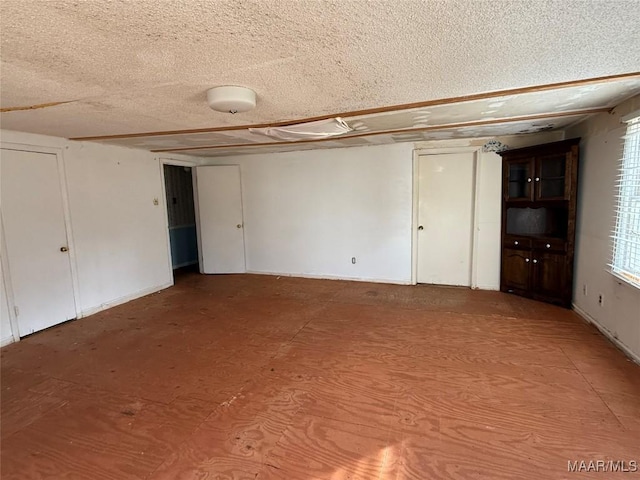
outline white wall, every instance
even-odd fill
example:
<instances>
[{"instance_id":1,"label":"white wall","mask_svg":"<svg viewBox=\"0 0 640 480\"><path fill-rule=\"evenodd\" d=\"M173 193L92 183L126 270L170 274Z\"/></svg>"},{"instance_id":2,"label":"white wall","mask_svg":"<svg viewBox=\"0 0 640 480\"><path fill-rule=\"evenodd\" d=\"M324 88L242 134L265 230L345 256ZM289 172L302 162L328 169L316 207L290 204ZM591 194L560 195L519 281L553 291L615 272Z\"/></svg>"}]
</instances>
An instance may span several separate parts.
<instances>
[{"instance_id":1,"label":"white wall","mask_svg":"<svg viewBox=\"0 0 640 480\"><path fill-rule=\"evenodd\" d=\"M173 282L169 266L166 239L166 215L161 207L163 203L161 177L158 160L152 154L136 150L81 143L69 145L64 154L69 196L69 202L78 271L81 307L85 314L105 304L154 291ZM158 199L158 205L154 205L154 199Z\"/></svg>"},{"instance_id":2,"label":"white wall","mask_svg":"<svg viewBox=\"0 0 640 480\"><path fill-rule=\"evenodd\" d=\"M0 138L4 146L20 144L26 149L50 148L63 154L72 236L70 244L80 317L107 307L169 286L172 282L167 235L167 221L164 203L159 159L153 154L145 151L83 142L74 142L58 138L2 130ZM4 309L2 315L2 340L7 334ZM158 205L154 205L154 199L158 199Z\"/></svg>"},{"instance_id":3,"label":"white wall","mask_svg":"<svg viewBox=\"0 0 640 480\"><path fill-rule=\"evenodd\" d=\"M412 162L412 144L396 145L239 156L209 160L209 164L239 164L241 169L247 269L252 272L406 283L411 281ZM356 265L350 262L356 256Z\"/></svg>"},{"instance_id":4,"label":"white wall","mask_svg":"<svg viewBox=\"0 0 640 480\"><path fill-rule=\"evenodd\" d=\"M236 156L205 160L209 164L237 164L241 167L247 267L252 272L354 279L398 283L411 283L412 252L413 156L414 147L424 152L473 147L480 149L487 139L467 139L336 149ZM500 259L501 157L494 153L480 153L478 160L477 203L476 208L477 220L474 285L483 289L499 289ZM504 138L513 148L562 139L562 133L557 133ZM357 264L350 264L355 255Z\"/></svg>"},{"instance_id":5,"label":"white wall","mask_svg":"<svg viewBox=\"0 0 640 480\"><path fill-rule=\"evenodd\" d=\"M501 199L502 177L502 158L494 152L480 152L477 169L477 184L476 229L474 233L476 237L476 254L473 259L475 276L472 280L472 284L477 288L487 290L499 290L500 285L501 239Z\"/></svg>"},{"instance_id":6,"label":"white wall","mask_svg":"<svg viewBox=\"0 0 640 480\"><path fill-rule=\"evenodd\" d=\"M614 213L616 189L615 183L623 147L623 137L626 128L619 118L640 109L640 96L637 96L615 108L613 114L599 114L567 131L567 138L582 137L580 155L578 207L574 291L574 306L577 311L617 341L623 349L640 361L640 290L625 283L610 274L607 264L610 260L612 246L610 235L614 226ZM598 305L598 297L601 293L604 297L603 305ZM586 284L587 294L582 293Z\"/></svg>"},{"instance_id":7,"label":"white wall","mask_svg":"<svg viewBox=\"0 0 640 480\"><path fill-rule=\"evenodd\" d=\"M252 272L404 283L411 283L413 165L413 151L473 146L480 148L487 139L473 139L283 153L247 155L206 160L200 163L241 165L247 268ZM172 284L159 160L150 152L8 131L2 131L1 141L58 149L64 158L72 232L74 270L81 316ZM499 288L501 158L493 153L480 153L478 165L478 201L476 205L477 222L474 284L480 288L495 289ZM500 138L512 148L561 139L561 133ZM6 337L5 310L2 314L2 339ZM158 198L160 206L153 205L153 198ZM194 161L187 156L177 159Z\"/></svg>"}]
</instances>

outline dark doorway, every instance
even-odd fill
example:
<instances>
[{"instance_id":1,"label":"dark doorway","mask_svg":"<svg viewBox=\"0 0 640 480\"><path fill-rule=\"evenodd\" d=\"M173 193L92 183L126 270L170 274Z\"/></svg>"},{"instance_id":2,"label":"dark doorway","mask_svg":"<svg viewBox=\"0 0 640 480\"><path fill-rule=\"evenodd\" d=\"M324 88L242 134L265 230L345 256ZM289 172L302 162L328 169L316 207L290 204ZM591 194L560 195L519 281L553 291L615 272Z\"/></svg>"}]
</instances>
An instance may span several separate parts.
<instances>
[{"instance_id":1,"label":"dark doorway","mask_svg":"<svg viewBox=\"0 0 640 480\"><path fill-rule=\"evenodd\" d=\"M169 232L171 251L172 266L174 270L198 264L198 254L192 172L191 167L168 165L164 164L164 171Z\"/></svg>"}]
</instances>

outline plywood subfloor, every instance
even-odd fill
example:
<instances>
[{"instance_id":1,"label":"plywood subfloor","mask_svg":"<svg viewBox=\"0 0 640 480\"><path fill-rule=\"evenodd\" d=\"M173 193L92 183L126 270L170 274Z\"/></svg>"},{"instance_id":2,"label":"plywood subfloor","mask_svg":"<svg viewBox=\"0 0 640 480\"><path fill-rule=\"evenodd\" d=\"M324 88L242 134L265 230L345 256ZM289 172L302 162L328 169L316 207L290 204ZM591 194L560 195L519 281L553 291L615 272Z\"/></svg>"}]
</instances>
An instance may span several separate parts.
<instances>
[{"instance_id":1,"label":"plywood subfloor","mask_svg":"<svg viewBox=\"0 0 640 480\"><path fill-rule=\"evenodd\" d=\"M501 293L426 286L416 287L247 275L205 276L191 274L178 278L177 286L84 319L53 328L2 349L2 479L60 478L87 479L292 479L482 479L605 478L602 473L568 474L568 461L609 459L623 461L640 460L640 369L573 312Z\"/></svg>"}]
</instances>

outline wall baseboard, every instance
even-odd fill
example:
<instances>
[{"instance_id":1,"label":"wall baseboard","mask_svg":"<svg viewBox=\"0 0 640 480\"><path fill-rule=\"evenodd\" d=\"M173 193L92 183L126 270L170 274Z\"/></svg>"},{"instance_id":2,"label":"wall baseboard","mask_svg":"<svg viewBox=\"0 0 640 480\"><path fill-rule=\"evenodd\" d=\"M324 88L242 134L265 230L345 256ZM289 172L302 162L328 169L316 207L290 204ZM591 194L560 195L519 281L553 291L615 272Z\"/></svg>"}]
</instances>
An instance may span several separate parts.
<instances>
[{"instance_id":1,"label":"wall baseboard","mask_svg":"<svg viewBox=\"0 0 640 480\"><path fill-rule=\"evenodd\" d=\"M501 290L500 289L499 285L477 285L472 287L470 287L474 290L497 291Z\"/></svg>"},{"instance_id":2,"label":"wall baseboard","mask_svg":"<svg viewBox=\"0 0 640 480\"><path fill-rule=\"evenodd\" d=\"M276 276L302 278L334 280L355 281L362 282L379 283L403 285L411 285L410 279L402 281L387 279L376 279L357 277L348 277L333 275L322 275L295 273L284 273L260 271L246 271L247 274L265 275Z\"/></svg>"},{"instance_id":3,"label":"wall baseboard","mask_svg":"<svg viewBox=\"0 0 640 480\"><path fill-rule=\"evenodd\" d=\"M96 307L92 307L81 311L77 318L80 319L110 308L130 301L165 289L173 286L173 282L141 290L132 294L124 296L102 304ZM15 342L14 337L7 337L0 340L0 348ZM60 323L66 323L65 321Z\"/></svg>"},{"instance_id":4,"label":"wall baseboard","mask_svg":"<svg viewBox=\"0 0 640 480\"><path fill-rule=\"evenodd\" d=\"M617 347L625 353L631 360L640 365L640 354L636 353L614 336L612 332L611 332L597 321L585 311L574 303L572 303L572 309L586 321L592 324Z\"/></svg>"},{"instance_id":5,"label":"wall baseboard","mask_svg":"<svg viewBox=\"0 0 640 480\"><path fill-rule=\"evenodd\" d=\"M130 301L165 289L173 286L173 281L162 285L152 287L138 291L132 294L123 296L107 302L103 303L98 306L85 309L81 311L78 318L82 318Z\"/></svg>"}]
</instances>

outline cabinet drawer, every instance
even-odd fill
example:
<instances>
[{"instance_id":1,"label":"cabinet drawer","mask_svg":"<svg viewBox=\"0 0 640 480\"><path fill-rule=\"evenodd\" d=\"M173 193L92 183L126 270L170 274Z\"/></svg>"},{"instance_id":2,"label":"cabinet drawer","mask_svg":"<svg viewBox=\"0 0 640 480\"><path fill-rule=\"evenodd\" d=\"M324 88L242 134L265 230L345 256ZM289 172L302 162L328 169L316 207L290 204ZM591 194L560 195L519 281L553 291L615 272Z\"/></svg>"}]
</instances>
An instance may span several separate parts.
<instances>
[{"instance_id":1,"label":"cabinet drawer","mask_svg":"<svg viewBox=\"0 0 640 480\"><path fill-rule=\"evenodd\" d=\"M533 248L537 250L549 251L558 252L566 252L566 244L565 240L561 239L547 239L545 240L534 240L533 244Z\"/></svg>"},{"instance_id":2,"label":"cabinet drawer","mask_svg":"<svg viewBox=\"0 0 640 480\"><path fill-rule=\"evenodd\" d=\"M530 249L532 246L532 242L530 238L513 236L505 236L504 241L504 248L521 249Z\"/></svg>"}]
</instances>

